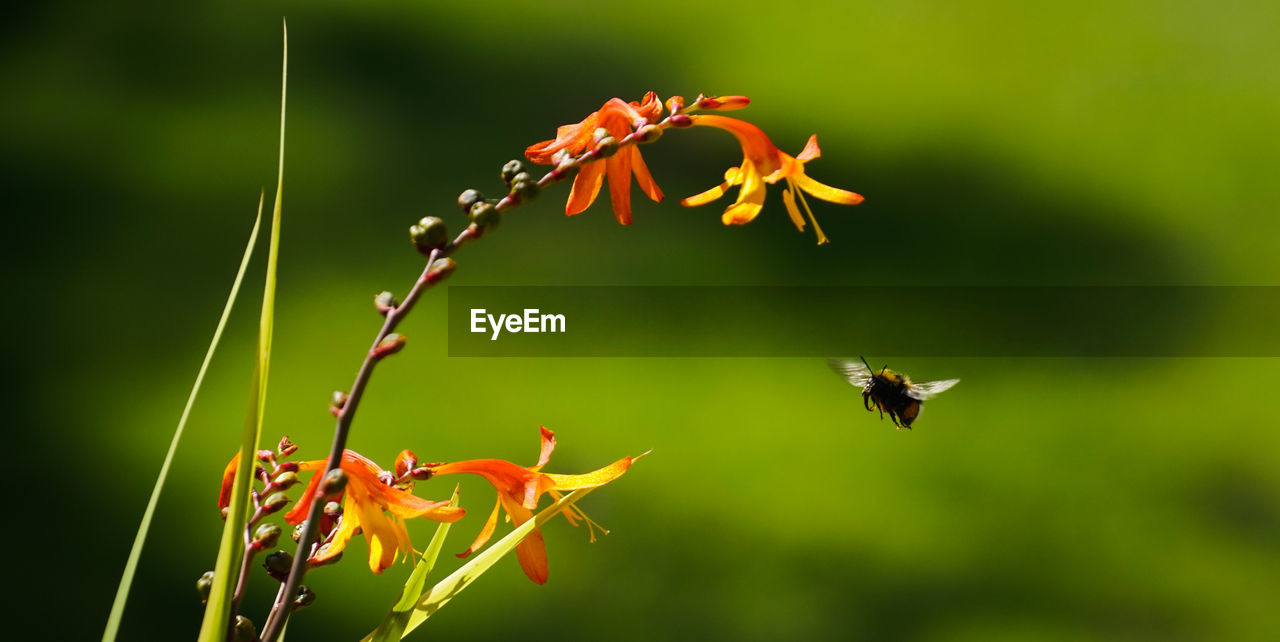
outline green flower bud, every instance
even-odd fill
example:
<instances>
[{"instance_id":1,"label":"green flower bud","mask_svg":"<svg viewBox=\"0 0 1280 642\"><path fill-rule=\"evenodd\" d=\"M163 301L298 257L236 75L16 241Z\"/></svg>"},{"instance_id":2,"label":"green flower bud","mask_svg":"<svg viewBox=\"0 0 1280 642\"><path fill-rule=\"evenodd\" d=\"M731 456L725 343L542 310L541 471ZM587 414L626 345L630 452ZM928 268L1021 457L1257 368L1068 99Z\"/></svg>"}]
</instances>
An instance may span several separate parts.
<instances>
[{"instance_id":1,"label":"green flower bud","mask_svg":"<svg viewBox=\"0 0 1280 642\"><path fill-rule=\"evenodd\" d=\"M559 181L572 177L577 174L580 168L579 161L575 158L567 158L562 162L558 162L556 168L552 170L551 174L552 180Z\"/></svg>"},{"instance_id":2,"label":"green flower bud","mask_svg":"<svg viewBox=\"0 0 1280 642\"><path fill-rule=\"evenodd\" d=\"M301 585L299 588L299 592L294 602L297 608L302 608L311 605L316 600L316 595L310 587L306 585Z\"/></svg>"},{"instance_id":3,"label":"green flower bud","mask_svg":"<svg viewBox=\"0 0 1280 642\"><path fill-rule=\"evenodd\" d=\"M258 634L254 625L249 619L237 614L232 638L234 642L257 642L259 639Z\"/></svg>"},{"instance_id":4,"label":"green flower bud","mask_svg":"<svg viewBox=\"0 0 1280 642\"><path fill-rule=\"evenodd\" d=\"M278 550L267 555L264 560L263 567L272 577L278 578L287 576L293 564L293 556L288 552L284 550Z\"/></svg>"},{"instance_id":5,"label":"green flower bud","mask_svg":"<svg viewBox=\"0 0 1280 642\"><path fill-rule=\"evenodd\" d=\"M196 587L202 604L207 603L210 595L214 577L214 571L207 571L197 580Z\"/></svg>"},{"instance_id":6,"label":"green flower bud","mask_svg":"<svg viewBox=\"0 0 1280 642\"><path fill-rule=\"evenodd\" d=\"M313 557L308 560L309 566L314 568L334 564L341 560L346 551L340 552L332 557L316 562L316 558L326 553L332 545L330 542L319 547Z\"/></svg>"},{"instance_id":7,"label":"green flower bud","mask_svg":"<svg viewBox=\"0 0 1280 642\"><path fill-rule=\"evenodd\" d=\"M662 128L651 124L640 127L635 133L636 140L641 143L650 143L659 139L662 134Z\"/></svg>"},{"instance_id":8,"label":"green flower bud","mask_svg":"<svg viewBox=\"0 0 1280 642\"><path fill-rule=\"evenodd\" d=\"M341 468L337 468L328 472L325 476L321 484L321 490L324 496L330 496L335 495L343 491L348 482L348 478L346 474Z\"/></svg>"},{"instance_id":9,"label":"green flower bud","mask_svg":"<svg viewBox=\"0 0 1280 642\"><path fill-rule=\"evenodd\" d=\"M501 176L504 183L510 184L514 181L516 176L524 171L524 166L522 162L518 160L511 160L502 167Z\"/></svg>"},{"instance_id":10,"label":"green flower bud","mask_svg":"<svg viewBox=\"0 0 1280 642\"><path fill-rule=\"evenodd\" d=\"M457 264L453 259L447 257L436 260L432 263L427 272L426 278L428 283L433 285L448 277L456 268Z\"/></svg>"},{"instance_id":11,"label":"green flower bud","mask_svg":"<svg viewBox=\"0 0 1280 642\"><path fill-rule=\"evenodd\" d=\"M476 203L483 202L484 196L476 190L472 189L467 189L460 194L457 201L463 212L467 214Z\"/></svg>"},{"instance_id":12,"label":"green flower bud","mask_svg":"<svg viewBox=\"0 0 1280 642\"><path fill-rule=\"evenodd\" d=\"M299 482L299 479L296 473L291 471L286 471L276 476L272 483L273 486L280 490L286 490Z\"/></svg>"},{"instance_id":13,"label":"green flower bud","mask_svg":"<svg viewBox=\"0 0 1280 642\"><path fill-rule=\"evenodd\" d=\"M449 242L447 226L441 218L428 216L423 218L415 225L410 228L411 239L419 251L425 254L429 254L433 250L441 248Z\"/></svg>"},{"instance_id":14,"label":"green flower bud","mask_svg":"<svg viewBox=\"0 0 1280 642\"><path fill-rule=\"evenodd\" d=\"M330 413L336 416L343 410L348 399L348 393L339 390L332 393L329 408Z\"/></svg>"},{"instance_id":15,"label":"green flower bud","mask_svg":"<svg viewBox=\"0 0 1280 642\"><path fill-rule=\"evenodd\" d=\"M295 527L291 535L292 541L298 542L301 540L302 534L305 524L299 524L295 526Z\"/></svg>"},{"instance_id":16,"label":"green flower bud","mask_svg":"<svg viewBox=\"0 0 1280 642\"><path fill-rule=\"evenodd\" d=\"M391 292L384 291L375 296L374 302L376 310L384 316L393 310L398 307L399 303ZM411 228L411 236L413 232L413 228Z\"/></svg>"},{"instance_id":17,"label":"green flower bud","mask_svg":"<svg viewBox=\"0 0 1280 642\"><path fill-rule=\"evenodd\" d=\"M398 333L392 333L383 338L374 349L374 357L381 358L398 352L403 348L407 341L406 337Z\"/></svg>"},{"instance_id":18,"label":"green flower bud","mask_svg":"<svg viewBox=\"0 0 1280 642\"><path fill-rule=\"evenodd\" d=\"M469 217L471 222L482 228L488 228L495 227L500 223L501 213L491 204L483 202L479 202L472 206L469 212Z\"/></svg>"},{"instance_id":19,"label":"green flower bud","mask_svg":"<svg viewBox=\"0 0 1280 642\"><path fill-rule=\"evenodd\" d=\"M291 501L283 491L275 492L268 496L262 505L263 514L268 514L276 512L288 505Z\"/></svg>"},{"instance_id":20,"label":"green flower bud","mask_svg":"<svg viewBox=\"0 0 1280 642\"><path fill-rule=\"evenodd\" d=\"M512 193L516 194L523 200L531 200L537 197L540 192L540 186L536 181L530 180L522 180L512 183Z\"/></svg>"},{"instance_id":21,"label":"green flower bud","mask_svg":"<svg viewBox=\"0 0 1280 642\"><path fill-rule=\"evenodd\" d=\"M619 148L617 141L612 137L606 137L599 140L594 150L594 155L598 158L607 158L615 154Z\"/></svg>"},{"instance_id":22,"label":"green flower bud","mask_svg":"<svg viewBox=\"0 0 1280 642\"><path fill-rule=\"evenodd\" d=\"M259 549L266 549L274 546L280 537L282 530L278 525L269 523L264 523L256 529L253 540L253 544Z\"/></svg>"},{"instance_id":23,"label":"green flower bud","mask_svg":"<svg viewBox=\"0 0 1280 642\"><path fill-rule=\"evenodd\" d=\"M343 512L342 507L338 502L330 501L324 505L323 512L326 516L335 517L342 515Z\"/></svg>"}]
</instances>

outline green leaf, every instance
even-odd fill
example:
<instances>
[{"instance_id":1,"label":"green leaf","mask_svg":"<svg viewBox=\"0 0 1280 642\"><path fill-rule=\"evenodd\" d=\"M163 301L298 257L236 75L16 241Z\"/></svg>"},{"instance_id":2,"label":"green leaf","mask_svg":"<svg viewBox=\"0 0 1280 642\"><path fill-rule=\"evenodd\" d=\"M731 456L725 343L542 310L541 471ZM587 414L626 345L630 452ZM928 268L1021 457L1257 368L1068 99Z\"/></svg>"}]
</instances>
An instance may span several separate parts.
<instances>
[{"instance_id":1,"label":"green leaf","mask_svg":"<svg viewBox=\"0 0 1280 642\"><path fill-rule=\"evenodd\" d=\"M287 31L286 27L283 48L280 139L278 177L261 313L255 366L252 374L247 417L243 428L239 453L241 463L235 475L230 505L225 522L214 572L214 582L206 608L199 636L200 642L224 642L227 636L233 588L239 578L234 575L243 552L243 533L248 516L248 502L256 453L264 417L273 329L282 205L287 74Z\"/></svg>"},{"instance_id":2,"label":"green leaf","mask_svg":"<svg viewBox=\"0 0 1280 642\"><path fill-rule=\"evenodd\" d=\"M224 330L235 303L256 243L261 221L263 198L260 194L257 216L229 294L205 356L178 422L137 531L110 613L103 637L103 642L111 642L116 639L131 586L160 495L167 478L177 447L213 356L220 342Z\"/></svg>"},{"instance_id":3,"label":"green leaf","mask_svg":"<svg viewBox=\"0 0 1280 642\"><path fill-rule=\"evenodd\" d=\"M548 507L479 554L436 585L425 595L417 600L405 626L402 638L406 636L489 569L504 556L512 551L530 533L595 489L594 487L576 490ZM374 642L372 633L361 642Z\"/></svg>"},{"instance_id":4,"label":"green leaf","mask_svg":"<svg viewBox=\"0 0 1280 642\"><path fill-rule=\"evenodd\" d=\"M427 548L408 579L396 603L378 627L370 635L371 642L397 642L402 638L413 611L426 586L426 580L440 553L451 524L440 522ZM458 491L456 487L450 506L458 506Z\"/></svg>"}]
</instances>

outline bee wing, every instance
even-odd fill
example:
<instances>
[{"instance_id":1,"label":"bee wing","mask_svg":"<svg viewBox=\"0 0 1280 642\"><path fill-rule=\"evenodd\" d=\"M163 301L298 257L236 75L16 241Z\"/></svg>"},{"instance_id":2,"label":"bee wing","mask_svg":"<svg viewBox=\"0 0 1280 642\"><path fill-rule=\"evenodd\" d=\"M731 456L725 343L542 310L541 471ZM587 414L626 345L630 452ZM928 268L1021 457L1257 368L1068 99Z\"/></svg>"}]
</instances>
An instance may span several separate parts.
<instances>
[{"instance_id":1,"label":"bee wing","mask_svg":"<svg viewBox=\"0 0 1280 642\"><path fill-rule=\"evenodd\" d=\"M949 379L945 380L933 381L916 384L907 389L907 395L917 400L921 401L930 399L947 390L959 383L960 379Z\"/></svg>"},{"instance_id":2,"label":"bee wing","mask_svg":"<svg viewBox=\"0 0 1280 642\"><path fill-rule=\"evenodd\" d=\"M848 360L828 359L828 363L835 372L843 377L852 385L859 388L864 387L868 381L872 378L872 374L863 363Z\"/></svg>"}]
</instances>

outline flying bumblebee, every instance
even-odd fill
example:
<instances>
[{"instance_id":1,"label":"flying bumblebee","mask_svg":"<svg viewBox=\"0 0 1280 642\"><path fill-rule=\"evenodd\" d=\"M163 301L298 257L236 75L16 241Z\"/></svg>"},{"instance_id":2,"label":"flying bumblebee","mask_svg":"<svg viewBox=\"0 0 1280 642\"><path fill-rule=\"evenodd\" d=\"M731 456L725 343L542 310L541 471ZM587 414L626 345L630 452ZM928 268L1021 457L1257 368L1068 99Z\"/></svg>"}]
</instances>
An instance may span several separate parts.
<instances>
[{"instance_id":1,"label":"flying bumblebee","mask_svg":"<svg viewBox=\"0 0 1280 642\"><path fill-rule=\"evenodd\" d=\"M886 412L896 427L909 429L919 415L923 402L958 384L959 379L952 379L919 383L914 383L904 374L884 368L877 372L860 356L861 363L846 360L828 359L830 366L853 386L861 388L865 407L868 411L879 410L882 420Z\"/></svg>"}]
</instances>

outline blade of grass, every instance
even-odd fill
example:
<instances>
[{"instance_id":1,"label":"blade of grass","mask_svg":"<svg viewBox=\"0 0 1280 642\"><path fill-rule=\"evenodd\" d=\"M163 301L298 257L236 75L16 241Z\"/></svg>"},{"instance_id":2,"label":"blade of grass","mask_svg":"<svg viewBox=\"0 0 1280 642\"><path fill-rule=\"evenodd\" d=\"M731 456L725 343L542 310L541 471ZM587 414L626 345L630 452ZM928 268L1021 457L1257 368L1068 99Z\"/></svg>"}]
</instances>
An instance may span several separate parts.
<instances>
[{"instance_id":1,"label":"blade of grass","mask_svg":"<svg viewBox=\"0 0 1280 642\"><path fill-rule=\"evenodd\" d=\"M224 330L235 303L256 243L261 221L264 195L260 195L257 216L229 294L212 338L178 422L140 523L121 579L119 584L102 639L106 642L112 642L116 639L134 576L158 501L187 421L213 356L220 342Z\"/></svg>"},{"instance_id":2,"label":"blade of grass","mask_svg":"<svg viewBox=\"0 0 1280 642\"><path fill-rule=\"evenodd\" d=\"M256 453L264 417L273 332L282 203L287 75L287 25L284 31L281 94L281 116L277 191L275 197L268 257L260 319L257 357L251 380L248 411L240 443L240 465L235 476L231 498L214 571L214 582L206 608L199 637L200 642L224 642L229 624L232 592L238 578L234 576L233 569L243 552L243 533L247 519L249 494Z\"/></svg>"},{"instance_id":3,"label":"blade of grass","mask_svg":"<svg viewBox=\"0 0 1280 642\"><path fill-rule=\"evenodd\" d=\"M437 527L432 539L414 569L404 587L396 603L374 632L370 634L372 642L397 642L403 637L406 626L418 600L426 587L426 580L440 553L451 524L441 522ZM450 506L458 506L458 491L456 487Z\"/></svg>"},{"instance_id":4,"label":"blade of grass","mask_svg":"<svg viewBox=\"0 0 1280 642\"><path fill-rule=\"evenodd\" d=\"M595 489L591 487L577 490L565 496L545 509L479 554L429 590L426 595L419 599L410 614L401 637L406 636L489 569L504 556L512 551L527 535ZM361 642L373 642L375 638L370 633Z\"/></svg>"}]
</instances>

